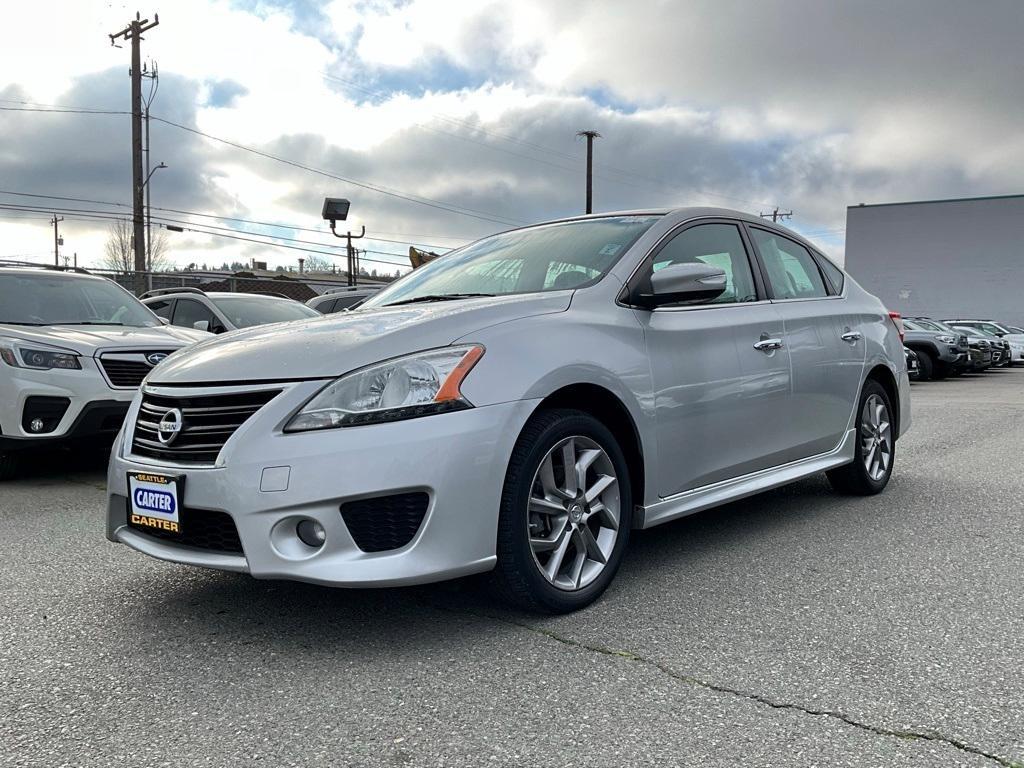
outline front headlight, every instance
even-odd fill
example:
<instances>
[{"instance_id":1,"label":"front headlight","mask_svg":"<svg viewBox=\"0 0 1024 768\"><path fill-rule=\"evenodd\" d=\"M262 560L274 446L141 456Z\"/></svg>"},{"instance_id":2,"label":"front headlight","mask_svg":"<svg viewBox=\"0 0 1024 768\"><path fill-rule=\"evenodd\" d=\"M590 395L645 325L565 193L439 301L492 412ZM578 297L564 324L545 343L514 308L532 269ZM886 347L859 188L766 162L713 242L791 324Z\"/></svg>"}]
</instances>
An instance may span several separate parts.
<instances>
[{"instance_id":1,"label":"front headlight","mask_svg":"<svg viewBox=\"0 0 1024 768\"><path fill-rule=\"evenodd\" d=\"M461 393L460 386L465 377L484 353L483 346L472 345L448 348L419 353L377 364L346 375L332 382L312 398L286 425L285 432L295 432L361 425L400 420L473 407Z\"/></svg>"},{"instance_id":2,"label":"front headlight","mask_svg":"<svg viewBox=\"0 0 1024 768\"><path fill-rule=\"evenodd\" d=\"M946 335L940 335L936 338L939 342L949 344L956 344L956 338L952 336Z\"/></svg>"},{"instance_id":3,"label":"front headlight","mask_svg":"<svg viewBox=\"0 0 1024 768\"><path fill-rule=\"evenodd\" d=\"M53 369L78 370L82 368L77 354L55 348L28 346L18 340L5 338L0 338L0 359L9 366L37 370L48 370Z\"/></svg>"}]
</instances>

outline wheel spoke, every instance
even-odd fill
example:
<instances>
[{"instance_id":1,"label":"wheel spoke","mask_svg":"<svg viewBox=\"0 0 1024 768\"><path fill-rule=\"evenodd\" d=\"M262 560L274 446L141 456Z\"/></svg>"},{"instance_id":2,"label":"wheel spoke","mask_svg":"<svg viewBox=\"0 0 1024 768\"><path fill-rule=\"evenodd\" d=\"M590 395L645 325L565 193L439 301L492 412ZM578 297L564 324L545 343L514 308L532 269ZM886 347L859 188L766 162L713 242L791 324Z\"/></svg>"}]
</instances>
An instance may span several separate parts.
<instances>
[{"instance_id":1,"label":"wheel spoke","mask_svg":"<svg viewBox=\"0 0 1024 768\"><path fill-rule=\"evenodd\" d=\"M565 442L562 448L562 458L564 470L564 490L568 497L572 498L576 496L578 488L575 469L576 463L575 440L571 438Z\"/></svg>"},{"instance_id":2,"label":"wheel spoke","mask_svg":"<svg viewBox=\"0 0 1024 768\"><path fill-rule=\"evenodd\" d=\"M584 545L587 556L591 559L603 564L606 563L606 559L598 544L598 543L590 529L583 525L579 530L580 536Z\"/></svg>"},{"instance_id":3,"label":"wheel spoke","mask_svg":"<svg viewBox=\"0 0 1024 768\"><path fill-rule=\"evenodd\" d=\"M529 504L530 511L545 515L562 514L566 511L564 505L558 502L552 501L544 497L531 496Z\"/></svg>"},{"instance_id":4,"label":"wheel spoke","mask_svg":"<svg viewBox=\"0 0 1024 768\"><path fill-rule=\"evenodd\" d=\"M578 488L586 488L586 480L587 472L594 462L601 456L602 452L600 449L586 449L580 452L575 463L576 482Z\"/></svg>"},{"instance_id":5,"label":"wheel spoke","mask_svg":"<svg viewBox=\"0 0 1024 768\"><path fill-rule=\"evenodd\" d=\"M556 578L561 568L568 548L571 540L571 536L565 533L561 538L556 549L553 552L547 563L544 567L544 571L548 579L553 582Z\"/></svg>"},{"instance_id":6,"label":"wheel spoke","mask_svg":"<svg viewBox=\"0 0 1024 768\"><path fill-rule=\"evenodd\" d=\"M565 492L557 486L554 476L553 459L552 454L549 453L542 462L538 473L541 484L546 496L565 497Z\"/></svg>"},{"instance_id":7,"label":"wheel spoke","mask_svg":"<svg viewBox=\"0 0 1024 768\"><path fill-rule=\"evenodd\" d=\"M596 515L603 526L618 531L618 520L611 510L598 500L590 506L590 511L584 518L585 523L592 517Z\"/></svg>"},{"instance_id":8,"label":"wheel spoke","mask_svg":"<svg viewBox=\"0 0 1024 768\"><path fill-rule=\"evenodd\" d=\"M613 485L617 483L617 478L611 475L600 475L592 486L586 490L585 498L587 503L591 503L601 495L606 490Z\"/></svg>"},{"instance_id":9,"label":"wheel spoke","mask_svg":"<svg viewBox=\"0 0 1024 768\"><path fill-rule=\"evenodd\" d=\"M578 532L576 532L574 543L576 551L576 556L570 571L570 578L573 588L578 589L582 584L582 579L583 569L587 559L587 554L585 548L579 540Z\"/></svg>"}]
</instances>

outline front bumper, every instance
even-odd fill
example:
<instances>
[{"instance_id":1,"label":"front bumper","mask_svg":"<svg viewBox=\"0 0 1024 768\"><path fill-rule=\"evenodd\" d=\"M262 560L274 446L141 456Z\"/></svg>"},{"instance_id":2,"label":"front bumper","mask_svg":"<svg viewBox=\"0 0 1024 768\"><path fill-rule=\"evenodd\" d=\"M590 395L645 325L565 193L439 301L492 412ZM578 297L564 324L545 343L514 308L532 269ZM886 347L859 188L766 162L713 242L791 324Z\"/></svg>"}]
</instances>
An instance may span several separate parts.
<instances>
[{"instance_id":1,"label":"front bumper","mask_svg":"<svg viewBox=\"0 0 1024 768\"><path fill-rule=\"evenodd\" d=\"M139 401L133 405L124 430L114 447L108 474L107 537L156 558L185 564L249 573L256 578L297 580L333 586L393 586L437 581L488 570L494 566L497 519L505 473L514 443L538 401L518 401L392 423L285 435L281 429L288 419L324 382L304 382L291 385L243 424L225 444L214 467L176 466L130 454L131 427ZM183 506L200 513L205 509L228 514L236 525L243 555L188 547L142 533L127 524L127 477L127 471L158 472L185 476ZM426 515L411 542L397 549L373 553L360 550L339 512L344 502L412 491L423 491L430 497ZM297 545L296 522L309 518L323 525L327 538L319 550Z\"/></svg>"},{"instance_id":2,"label":"front bumper","mask_svg":"<svg viewBox=\"0 0 1024 768\"><path fill-rule=\"evenodd\" d=\"M49 370L41 371L3 366L0 370L0 450L9 451L55 444L70 439L93 437L113 438L120 427L135 391L110 389L91 359L83 358L83 368L79 370ZM34 433L26 428L26 410L31 398L47 398L67 405L56 424L43 433Z\"/></svg>"}]
</instances>

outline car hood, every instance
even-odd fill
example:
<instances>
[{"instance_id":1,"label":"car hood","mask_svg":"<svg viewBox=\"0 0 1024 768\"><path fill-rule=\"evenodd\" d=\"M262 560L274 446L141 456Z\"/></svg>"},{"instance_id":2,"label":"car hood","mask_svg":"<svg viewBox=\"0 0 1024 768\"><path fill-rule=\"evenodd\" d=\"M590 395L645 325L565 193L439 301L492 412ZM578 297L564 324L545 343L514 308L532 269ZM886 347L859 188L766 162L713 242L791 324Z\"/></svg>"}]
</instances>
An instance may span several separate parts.
<instances>
[{"instance_id":1,"label":"car hood","mask_svg":"<svg viewBox=\"0 0 1024 768\"><path fill-rule=\"evenodd\" d=\"M0 324L0 334L29 343L33 342L65 348L87 356L92 356L96 351L120 348L131 349L141 348L174 350L213 336L207 332L171 326L140 327L56 325L38 327Z\"/></svg>"},{"instance_id":2,"label":"car hood","mask_svg":"<svg viewBox=\"0 0 1024 768\"><path fill-rule=\"evenodd\" d=\"M150 375L150 384L176 384L331 378L376 362L419 351L444 346L483 328L533 315L562 312L569 308L572 290L549 293L433 302L362 310L241 330L205 341L166 360Z\"/></svg>"}]
</instances>

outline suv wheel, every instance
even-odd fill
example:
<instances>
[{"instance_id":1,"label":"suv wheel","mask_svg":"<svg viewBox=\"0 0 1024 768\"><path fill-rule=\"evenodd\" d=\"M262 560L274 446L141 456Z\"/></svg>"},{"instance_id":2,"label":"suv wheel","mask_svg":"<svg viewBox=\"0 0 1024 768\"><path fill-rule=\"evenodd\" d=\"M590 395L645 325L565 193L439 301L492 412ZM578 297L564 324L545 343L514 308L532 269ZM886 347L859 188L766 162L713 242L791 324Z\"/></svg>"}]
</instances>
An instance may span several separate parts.
<instances>
[{"instance_id":1,"label":"suv wheel","mask_svg":"<svg viewBox=\"0 0 1024 768\"><path fill-rule=\"evenodd\" d=\"M0 453L0 481L7 480L13 478L17 469L17 460L16 455Z\"/></svg>"},{"instance_id":2,"label":"suv wheel","mask_svg":"<svg viewBox=\"0 0 1024 768\"><path fill-rule=\"evenodd\" d=\"M923 381L930 381L933 377L935 366L935 362L931 354L925 351L919 353L919 369L918 380Z\"/></svg>"},{"instance_id":3,"label":"suv wheel","mask_svg":"<svg viewBox=\"0 0 1024 768\"><path fill-rule=\"evenodd\" d=\"M497 540L498 563L494 575L495 587L504 598L526 609L560 614L581 608L598 598L614 577L623 556L632 523L632 502L629 478L623 454L611 431L589 414L577 410L559 409L538 413L527 423L515 446L506 475L500 509Z\"/></svg>"},{"instance_id":4,"label":"suv wheel","mask_svg":"<svg viewBox=\"0 0 1024 768\"><path fill-rule=\"evenodd\" d=\"M865 382L859 403L856 431L856 442L854 462L830 471L826 474L834 489L842 494L867 495L877 494L885 488L891 476L895 455L895 432L892 420L892 407L888 394L876 380L870 379Z\"/></svg>"}]
</instances>

